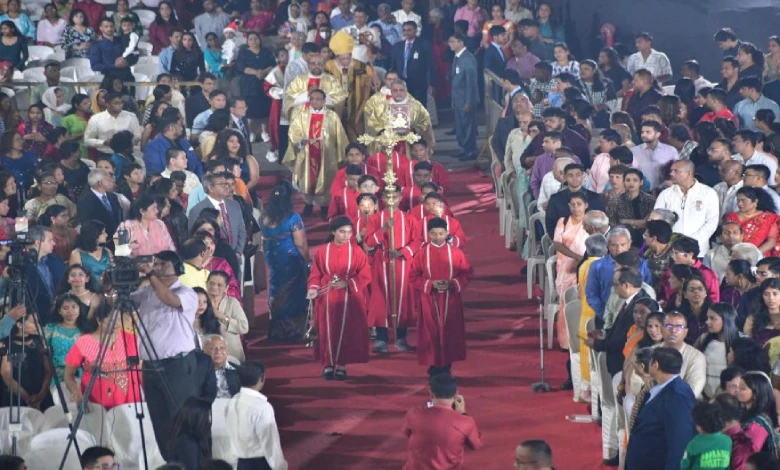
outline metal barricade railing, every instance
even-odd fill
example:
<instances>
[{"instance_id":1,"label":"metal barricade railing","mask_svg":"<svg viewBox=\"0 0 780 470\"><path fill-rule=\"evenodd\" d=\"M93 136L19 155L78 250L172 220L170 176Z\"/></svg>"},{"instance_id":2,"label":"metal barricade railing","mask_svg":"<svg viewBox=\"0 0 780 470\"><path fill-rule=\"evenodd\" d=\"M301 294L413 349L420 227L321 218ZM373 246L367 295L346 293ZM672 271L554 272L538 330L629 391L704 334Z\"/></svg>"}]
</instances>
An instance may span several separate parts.
<instances>
[{"instance_id":1,"label":"metal barricade railing","mask_svg":"<svg viewBox=\"0 0 780 470\"><path fill-rule=\"evenodd\" d=\"M484 79L485 85L484 89L485 95L484 99L486 118L486 123L487 135L491 136L498 120L499 120L504 109L505 93L503 87L503 81L499 76L488 70L484 70Z\"/></svg>"}]
</instances>

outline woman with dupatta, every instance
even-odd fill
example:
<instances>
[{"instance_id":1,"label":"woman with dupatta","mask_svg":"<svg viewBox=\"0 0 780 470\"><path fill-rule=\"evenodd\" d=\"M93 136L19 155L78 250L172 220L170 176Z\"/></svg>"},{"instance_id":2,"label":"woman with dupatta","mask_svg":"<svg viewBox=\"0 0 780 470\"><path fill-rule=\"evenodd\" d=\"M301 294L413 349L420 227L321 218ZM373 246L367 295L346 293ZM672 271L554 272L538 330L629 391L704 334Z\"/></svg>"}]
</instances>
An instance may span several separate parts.
<instances>
[{"instance_id":1,"label":"woman with dupatta","mask_svg":"<svg viewBox=\"0 0 780 470\"><path fill-rule=\"evenodd\" d=\"M306 298L306 286L308 273L309 251L303 222L299 214L293 211L292 205L293 189L289 182L283 181L276 184L272 189L261 222L264 256L269 269L269 290L268 303L270 315L269 339L276 341L298 341L302 339L306 326L307 303Z\"/></svg>"},{"instance_id":2,"label":"woman with dupatta","mask_svg":"<svg viewBox=\"0 0 780 470\"><path fill-rule=\"evenodd\" d=\"M318 337L314 350L315 359L320 360L323 366L323 377L327 380L346 380L347 376L346 364L369 362L369 342L365 292L371 281L371 270L365 253L352 242L353 230L352 222L345 216L339 216L330 223L331 234L326 244L319 248L312 263L308 284L307 299L313 301L313 325Z\"/></svg>"},{"instance_id":3,"label":"woman with dupatta","mask_svg":"<svg viewBox=\"0 0 780 470\"><path fill-rule=\"evenodd\" d=\"M738 211L729 213L724 216L724 222L736 222L742 229L744 243L750 243L758 247L760 251L766 255L772 250L776 248L778 235L777 218L776 209L770 196L763 189L744 186L737 191L736 196Z\"/></svg>"}]
</instances>

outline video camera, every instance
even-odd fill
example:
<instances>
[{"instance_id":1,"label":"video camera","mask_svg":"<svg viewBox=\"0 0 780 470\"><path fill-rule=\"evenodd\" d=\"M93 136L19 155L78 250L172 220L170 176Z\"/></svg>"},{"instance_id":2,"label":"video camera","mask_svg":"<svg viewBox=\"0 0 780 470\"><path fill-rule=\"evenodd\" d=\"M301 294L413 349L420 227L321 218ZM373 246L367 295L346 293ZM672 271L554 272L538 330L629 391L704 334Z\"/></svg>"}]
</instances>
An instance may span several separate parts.
<instances>
[{"instance_id":1,"label":"video camera","mask_svg":"<svg viewBox=\"0 0 780 470\"><path fill-rule=\"evenodd\" d=\"M6 258L6 265L7 263L10 278L14 279L20 276L23 272L25 266L35 266L38 262L38 250L32 247L35 241L28 239L28 224L27 219L22 217L17 219L15 225L16 239L0 241L0 246L6 246L10 248Z\"/></svg>"},{"instance_id":2,"label":"video camera","mask_svg":"<svg viewBox=\"0 0 780 470\"><path fill-rule=\"evenodd\" d=\"M154 260L152 256L141 256L131 257L130 240L128 229L120 229L117 233L119 241L115 251L115 257L106 272L111 285L119 295L124 294L128 294L136 290L139 286L141 282L141 276L137 266L139 264L150 263Z\"/></svg>"}]
</instances>

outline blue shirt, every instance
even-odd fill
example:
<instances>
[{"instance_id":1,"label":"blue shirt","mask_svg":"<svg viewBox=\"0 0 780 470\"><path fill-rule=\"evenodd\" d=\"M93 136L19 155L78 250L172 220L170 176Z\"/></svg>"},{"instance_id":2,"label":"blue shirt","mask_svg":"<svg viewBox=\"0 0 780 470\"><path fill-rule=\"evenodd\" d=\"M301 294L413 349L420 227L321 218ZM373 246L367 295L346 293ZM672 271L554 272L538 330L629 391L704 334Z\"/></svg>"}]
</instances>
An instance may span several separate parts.
<instances>
[{"instance_id":1,"label":"blue shirt","mask_svg":"<svg viewBox=\"0 0 780 470\"><path fill-rule=\"evenodd\" d=\"M757 111L761 109L770 109L776 116L780 116L780 107L777 103L763 95L760 95L758 99L754 102L748 98L739 101L734 107L733 114L739 118L740 128L757 132L758 130L754 122L754 117Z\"/></svg>"},{"instance_id":2,"label":"blue shirt","mask_svg":"<svg viewBox=\"0 0 780 470\"><path fill-rule=\"evenodd\" d=\"M168 46L160 52L158 65L159 69L159 73L170 73L171 69L172 61L174 50L172 46Z\"/></svg>"},{"instance_id":3,"label":"blue shirt","mask_svg":"<svg viewBox=\"0 0 780 470\"><path fill-rule=\"evenodd\" d=\"M615 262L610 254L592 263L588 273L586 287L586 298L589 305L594 311L599 319L603 319L606 304L610 296L613 285L613 279L615 268ZM640 259L639 271L645 284L652 285L652 277L645 259Z\"/></svg>"},{"instance_id":4,"label":"blue shirt","mask_svg":"<svg viewBox=\"0 0 780 470\"><path fill-rule=\"evenodd\" d=\"M340 12L331 18L331 25L334 33L344 28L345 27L354 25L354 17L351 13L349 16L345 16Z\"/></svg>"},{"instance_id":5,"label":"blue shirt","mask_svg":"<svg viewBox=\"0 0 780 470\"><path fill-rule=\"evenodd\" d=\"M370 23L367 26L372 27L376 26L380 28L385 39L392 45L393 45L399 42L403 39L402 32L402 25L397 22L390 24L383 23L380 19Z\"/></svg>"},{"instance_id":6,"label":"blue shirt","mask_svg":"<svg viewBox=\"0 0 780 470\"><path fill-rule=\"evenodd\" d=\"M189 217L190 212L192 208L200 202L207 198L203 185L199 185L199 186L190 193L189 192L186 214Z\"/></svg>"},{"instance_id":7,"label":"blue shirt","mask_svg":"<svg viewBox=\"0 0 780 470\"><path fill-rule=\"evenodd\" d=\"M192 131L193 134L197 134L202 133L205 129L209 119L213 112L211 109L207 109L196 116L193 122Z\"/></svg>"},{"instance_id":8,"label":"blue shirt","mask_svg":"<svg viewBox=\"0 0 780 470\"><path fill-rule=\"evenodd\" d=\"M36 39L36 28L35 24L28 15L20 12L18 18L12 18L7 14L0 15L0 22L6 21L10 21L14 23L21 34L27 38L32 40L31 44L33 44Z\"/></svg>"}]
</instances>

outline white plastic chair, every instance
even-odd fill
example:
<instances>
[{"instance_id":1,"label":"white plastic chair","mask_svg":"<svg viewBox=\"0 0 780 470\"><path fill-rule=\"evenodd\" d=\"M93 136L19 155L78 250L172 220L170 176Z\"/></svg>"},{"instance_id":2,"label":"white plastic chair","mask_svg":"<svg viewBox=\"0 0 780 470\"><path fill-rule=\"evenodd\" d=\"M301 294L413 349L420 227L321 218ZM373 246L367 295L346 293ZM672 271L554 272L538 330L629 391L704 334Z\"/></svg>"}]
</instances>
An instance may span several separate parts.
<instances>
[{"instance_id":1,"label":"white plastic chair","mask_svg":"<svg viewBox=\"0 0 780 470\"><path fill-rule=\"evenodd\" d=\"M547 343L548 349L552 349L553 345L554 329L555 318L559 311L559 299L555 283L556 267L556 256L550 256L545 263L545 285L544 289L545 295L545 317L547 321Z\"/></svg>"},{"instance_id":2,"label":"white plastic chair","mask_svg":"<svg viewBox=\"0 0 780 470\"><path fill-rule=\"evenodd\" d=\"M505 203L502 183L503 177L501 173L501 164L496 160L491 163L490 173L493 180L496 204L499 212L499 234L504 236L504 227L505 229L504 219L506 211L506 207Z\"/></svg>"},{"instance_id":3,"label":"white plastic chair","mask_svg":"<svg viewBox=\"0 0 780 470\"><path fill-rule=\"evenodd\" d=\"M28 81L41 82L45 81L44 68L42 67L35 67L31 68L28 68L23 71L24 80Z\"/></svg>"},{"instance_id":4,"label":"white plastic chair","mask_svg":"<svg viewBox=\"0 0 780 470\"><path fill-rule=\"evenodd\" d=\"M153 21L155 20L156 14L154 11L148 10L141 10L135 10L135 14L136 13L144 29L148 30Z\"/></svg>"},{"instance_id":5,"label":"white plastic chair","mask_svg":"<svg viewBox=\"0 0 780 470\"><path fill-rule=\"evenodd\" d=\"M572 381L574 385L573 392L573 398L575 402L579 401L580 396L582 377L580 366L580 353L579 328L581 313L581 303L579 299L575 299L574 301L565 303L563 315L564 313L569 340L569 353L571 364L571 369ZM568 290L564 294L564 296Z\"/></svg>"},{"instance_id":6,"label":"white plastic chair","mask_svg":"<svg viewBox=\"0 0 780 470\"><path fill-rule=\"evenodd\" d=\"M137 47L139 51L144 52L146 56L151 56L152 54L153 49L153 45L149 42L148 41L140 40Z\"/></svg>"},{"instance_id":7,"label":"white plastic chair","mask_svg":"<svg viewBox=\"0 0 780 470\"><path fill-rule=\"evenodd\" d=\"M153 88L148 86L135 86L136 101L145 102L149 95L153 92ZM151 77L145 74L134 73L135 81L140 82L148 82L152 80Z\"/></svg>"},{"instance_id":8,"label":"white plastic chair","mask_svg":"<svg viewBox=\"0 0 780 470\"><path fill-rule=\"evenodd\" d=\"M63 50L57 51L55 50L54 52L45 58L45 60L55 60L61 62L66 60L66 54Z\"/></svg>"},{"instance_id":9,"label":"white plastic chair","mask_svg":"<svg viewBox=\"0 0 780 470\"><path fill-rule=\"evenodd\" d=\"M66 428L48 430L37 435L30 440L29 449L24 455L25 464L29 470L44 470L58 468L67 447L70 430ZM97 445L95 438L86 431L78 430L76 434L76 440L81 450ZM69 450L64 469L69 470L77 470L81 468L75 446L71 445Z\"/></svg>"},{"instance_id":10,"label":"white plastic chair","mask_svg":"<svg viewBox=\"0 0 780 470\"><path fill-rule=\"evenodd\" d=\"M91 68L90 60L86 58L71 58L64 60L61 64L61 68L72 67L87 67Z\"/></svg>"},{"instance_id":11,"label":"white plastic chair","mask_svg":"<svg viewBox=\"0 0 780 470\"><path fill-rule=\"evenodd\" d=\"M152 76L158 73L159 69L157 64L147 63L139 63L131 67L132 71L134 75L139 74L148 76Z\"/></svg>"},{"instance_id":12,"label":"white plastic chair","mask_svg":"<svg viewBox=\"0 0 780 470\"><path fill-rule=\"evenodd\" d=\"M37 60L42 60L47 58L55 52L52 47L41 45L30 45L27 47L28 51L28 61Z\"/></svg>"},{"instance_id":13,"label":"white plastic chair","mask_svg":"<svg viewBox=\"0 0 780 470\"><path fill-rule=\"evenodd\" d=\"M543 270L546 259L539 251L536 239L536 222L539 221L544 225L544 213L539 212L530 216L528 228L529 254L527 261L526 275L527 279L527 297L530 299L532 295L532 288L534 281L538 279L538 283L542 286L542 280L544 277Z\"/></svg>"},{"instance_id":14,"label":"white plastic chair","mask_svg":"<svg viewBox=\"0 0 780 470\"><path fill-rule=\"evenodd\" d=\"M2 87L4 88L0 88L0 92L4 93L10 97L11 98L12 98L16 95L16 91L10 88L8 88Z\"/></svg>"},{"instance_id":15,"label":"white plastic chair","mask_svg":"<svg viewBox=\"0 0 780 470\"><path fill-rule=\"evenodd\" d=\"M74 82L78 81L77 68L72 66L68 66L66 67L61 67L60 73L61 77L62 78L66 78L70 79Z\"/></svg>"},{"instance_id":16,"label":"white plastic chair","mask_svg":"<svg viewBox=\"0 0 780 470\"><path fill-rule=\"evenodd\" d=\"M675 85L669 85L667 86L663 86L662 88L664 95L673 95L674 93Z\"/></svg>"},{"instance_id":17,"label":"white plastic chair","mask_svg":"<svg viewBox=\"0 0 780 470\"><path fill-rule=\"evenodd\" d=\"M94 74L89 75L81 76L78 81L80 82L95 83L100 83L105 77L101 74ZM91 96L93 92L99 90L99 85L91 85L87 86L79 86L79 92Z\"/></svg>"},{"instance_id":18,"label":"white plastic chair","mask_svg":"<svg viewBox=\"0 0 780 470\"><path fill-rule=\"evenodd\" d=\"M18 436L17 443L18 453L22 454L26 452L26 448L23 441L27 441L40 432L44 427L45 419L43 413L36 409L24 407L19 408L19 419L21 426L21 430ZM5 453L9 452L12 446L12 437L9 431L10 411L11 407L4 407L0 409L0 453Z\"/></svg>"},{"instance_id":19,"label":"white plastic chair","mask_svg":"<svg viewBox=\"0 0 780 470\"><path fill-rule=\"evenodd\" d=\"M159 65L159 56L147 55L149 56L143 56L139 57L138 62L138 64L153 64L158 67Z\"/></svg>"},{"instance_id":20,"label":"white plastic chair","mask_svg":"<svg viewBox=\"0 0 780 470\"><path fill-rule=\"evenodd\" d=\"M116 454L115 458L124 466L137 465L138 455L142 453L140 429L136 417L134 404L130 403L114 407L108 411L105 421L111 423L112 429L110 437L111 447ZM147 405L142 403L145 417L143 425L146 446L150 461L155 461L160 454Z\"/></svg>"},{"instance_id":21,"label":"white plastic chair","mask_svg":"<svg viewBox=\"0 0 780 470\"><path fill-rule=\"evenodd\" d=\"M576 300L578 300L578 285L575 285L570 287L565 291L564 292L564 305L567 305L572 302Z\"/></svg>"}]
</instances>

